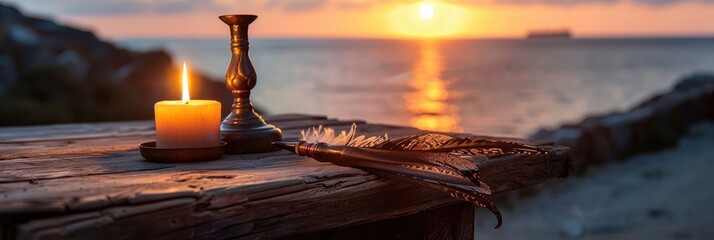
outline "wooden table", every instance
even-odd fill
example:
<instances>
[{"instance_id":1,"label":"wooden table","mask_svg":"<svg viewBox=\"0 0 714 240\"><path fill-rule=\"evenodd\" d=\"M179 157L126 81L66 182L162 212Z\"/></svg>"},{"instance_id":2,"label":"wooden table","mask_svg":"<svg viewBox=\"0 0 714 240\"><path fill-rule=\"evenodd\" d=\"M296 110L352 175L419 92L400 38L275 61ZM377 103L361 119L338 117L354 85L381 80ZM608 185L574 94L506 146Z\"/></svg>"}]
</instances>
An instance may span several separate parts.
<instances>
[{"instance_id":1,"label":"wooden table","mask_svg":"<svg viewBox=\"0 0 714 240\"><path fill-rule=\"evenodd\" d=\"M0 236L4 239L145 239L286 238L319 239L432 238L473 239L474 206L432 190L380 178L360 170L319 162L284 151L245 155L227 155L216 161L187 164L158 164L144 161L137 151L137 144L155 139L153 123L149 121L72 124L0 128ZM479 163L483 179L498 193L540 183L554 177L566 177L570 165L566 147L538 144L553 152L552 158L539 162L526 162L510 158L493 159ZM358 123L358 134L373 135L388 133L393 138L422 132L414 128L372 124L351 120L341 121L320 116L294 115L279 115L265 118L271 123L283 129L284 139L297 139L300 129L321 125L347 130L353 122Z\"/></svg>"}]
</instances>

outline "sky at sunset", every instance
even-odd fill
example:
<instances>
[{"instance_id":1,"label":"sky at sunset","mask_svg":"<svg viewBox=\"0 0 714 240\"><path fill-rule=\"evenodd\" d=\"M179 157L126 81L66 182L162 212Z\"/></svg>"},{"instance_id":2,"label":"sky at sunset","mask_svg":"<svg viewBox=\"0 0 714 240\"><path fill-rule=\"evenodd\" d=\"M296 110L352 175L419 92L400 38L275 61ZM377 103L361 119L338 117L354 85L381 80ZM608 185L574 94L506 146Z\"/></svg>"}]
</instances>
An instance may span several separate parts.
<instances>
[{"instance_id":1,"label":"sky at sunset","mask_svg":"<svg viewBox=\"0 0 714 240\"><path fill-rule=\"evenodd\" d=\"M171 0L52 0L0 0L17 6L26 13L51 17L62 22L93 30L105 38L191 38L224 37L227 28L217 19L217 15L239 13L257 14L260 18L251 26L251 35L255 37L300 38L389 38L422 37L477 38L523 37L529 30L570 29L576 36L593 37L624 36L628 37L649 36L714 36L714 0L475 0L417 0Z\"/></svg>"}]
</instances>

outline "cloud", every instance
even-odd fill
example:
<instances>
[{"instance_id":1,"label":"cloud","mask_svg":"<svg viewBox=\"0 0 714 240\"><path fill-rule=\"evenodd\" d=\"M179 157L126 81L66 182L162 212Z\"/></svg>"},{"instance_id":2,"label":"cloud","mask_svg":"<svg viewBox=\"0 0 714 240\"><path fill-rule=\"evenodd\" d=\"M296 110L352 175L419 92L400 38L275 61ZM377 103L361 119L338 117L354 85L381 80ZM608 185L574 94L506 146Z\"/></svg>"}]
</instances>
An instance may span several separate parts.
<instances>
[{"instance_id":1,"label":"cloud","mask_svg":"<svg viewBox=\"0 0 714 240\"><path fill-rule=\"evenodd\" d=\"M614 3L624 1L622 0L494 0L490 3L503 4L525 4L523 5L532 4L536 4L557 5L566 5L589 4L603 4ZM467 2L469 1L464 1Z\"/></svg>"},{"instance_id":2,"label":"cloud","mask_svg":"<svg viewBox=\"0 0 714 240\"><path fill-rule=\"evenodd\" d=\"M284 9L287 11L307 11L321 8L322 7L328 2L324 0L293 0L291 1L284 1L282 2L287 2L285 5Z\"/></svg>"},{"instance_id":3,"label":"cloud","mask_svg":"<svg viewBox=\"0 0 714 240\"><path fill-rule=\"evenodd\" d=\"M262 7L269 10L275 9L282 10L286 12L302 12L314 10L318 9L326 5L327 0L268 0L262 4Z\"/></svg>"},{"instance_id":4,"label":"cloud","mask_svg":"<svg viewBox=\"0 0 714 240\"><path fill-rule=\"evenodd\" d=\"M28 4L34 8L45 9L52 9L55 11L67 14L82 15L106 15L130 13L141 11L144 9L145 5L137 1L124 1L118 0L96 1L74 0L44 1L32 0L23 0L16 3L22 5Z\"/></svg>"},{"instance_id":5,"label":"cloud","mask_svg":"<svg viewBox=\"0 0 714 240\"><path fill-rule=\"evenodd\" d=\"M0 3L13 3L27 9L39 10L39 12L50 14L89 15L120 15L138 13L172 14L195 11L223 11L240 6L249 6L256 9L277 10L289 13L297 13L313 11L328 7L346 10L357 10L366 9L389 3L415 3L423 0L90 0L0 0ZM493 4L516 5L542 4L558 6L566 6L588 4L612 4L620 2L630 2L641 5L654 6L668 6L683 3L695 3L714 4L714 0L443 0L441 1L462 5L480 5Z\"/></svg>"},{"instance_id":6,"label":"cloud","mask_svg":"<svg viewBox=\"0 0 714 240\"><path fill-rule=\"evenodd\" d=\"M369 8L373 6L378 3L378 2L370 0L353 0L349 1L338 1L337 6L342 9L364 9Z\"/></svg>"},{"instance_id":7,"label":"cloud","mask_svg":"<svg viewBox=\"0 0 714 240\"><path fill-rule=\"evenodd\" d=\"M116 0L94 0L90 1L84 0L56 0L52 1L42 0L5 0L0 3L13 3L27 9L42 10L39 12L52 12L55 14L66 14L83 16L88 15L119 15L137 13L145 13L150 12L160 14L180 13L193 11L204 8L208 9L217 4L212 0Z\"/></svg>"},{"instance_id":8,"label":"cloud","mask_svg":"<svg viewBox=\"0 0 714 240\"><path fill-rule=\"evenodd\" d=\"M175 0L171 1L156 1L153 6L145 6L157 13L175 13L188 12L200 8L202 3L206 3L213 4L209 1L187 0Z\"/></svg>"},{"instance_id":9,"label":"cloud","mask_svg":"<svg viewBox=\"0 0 714 240\"><path fill-rule=\"evenodd\" d=\"M485 4L489 3L502 4L521 4L525 5L530 4L563 5L595 4L612 4L620 2L630 2L641 5L656 6L674 5L675 4L692 2L709 4L714 3L714 0L457 0L453 2L465 4Z\"/></svg>"},{"instance_id":10,"label":"cloud","mask_svg":"<svg viewBox=\"0 0 714 240\"><path fill-rule=\"evenodd\" d=\"M714 0L633 0L633 2L643 4L657 6L671 5L679 3L688 2L696 2L701 3L710 4L714 3Z\"/></svg>"}]
</instances>

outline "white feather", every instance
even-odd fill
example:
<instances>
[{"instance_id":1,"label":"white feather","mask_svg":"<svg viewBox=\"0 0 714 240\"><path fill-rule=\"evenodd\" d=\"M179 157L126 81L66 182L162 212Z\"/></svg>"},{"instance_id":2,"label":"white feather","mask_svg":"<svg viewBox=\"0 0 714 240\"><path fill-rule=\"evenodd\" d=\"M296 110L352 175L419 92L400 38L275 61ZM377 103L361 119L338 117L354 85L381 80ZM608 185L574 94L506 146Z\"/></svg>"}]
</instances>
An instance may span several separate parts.
<instances>
[{"instance_id":1,"label":"white feather","mask_svg":"<svg viewBox=\"0 0 714 240\"><path fill-rule=\"evenodd\" d=\"M363 135L357 136L356 131L357 126L354 122L348 132L342 131L338 134L336 134L334 129L327 127L320 126L311 128L305 130L301 130L301 140L308 142L323 142L332 145L344 145L356 147L372 147L389 140L388 135L380 136L373 136L367 137Z\"/></svg>"}]
</instances>

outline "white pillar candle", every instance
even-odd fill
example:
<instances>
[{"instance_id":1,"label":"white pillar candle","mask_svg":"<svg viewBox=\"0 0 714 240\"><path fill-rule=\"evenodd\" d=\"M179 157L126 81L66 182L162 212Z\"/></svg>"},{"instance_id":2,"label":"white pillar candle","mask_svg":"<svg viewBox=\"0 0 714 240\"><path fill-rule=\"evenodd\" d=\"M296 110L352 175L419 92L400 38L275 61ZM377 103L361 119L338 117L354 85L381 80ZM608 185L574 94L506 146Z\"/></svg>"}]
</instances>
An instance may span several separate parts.
<instances>
[{"instance_id":1,"label":"white pillar candle","mask_svg":"<svg viewBox=\"0 0 714 240\"><path fill-rule=\"evenodd\" d=\"M220 146L220 141L221 105L219 102L211 100L190 100L188 93L188 84L186 70L186 66L184 63L183 72L183 95L182 100L165 101L161 101L155 104L156 144L157 148L198 148Z\"/></svg>"}]
</instances>

